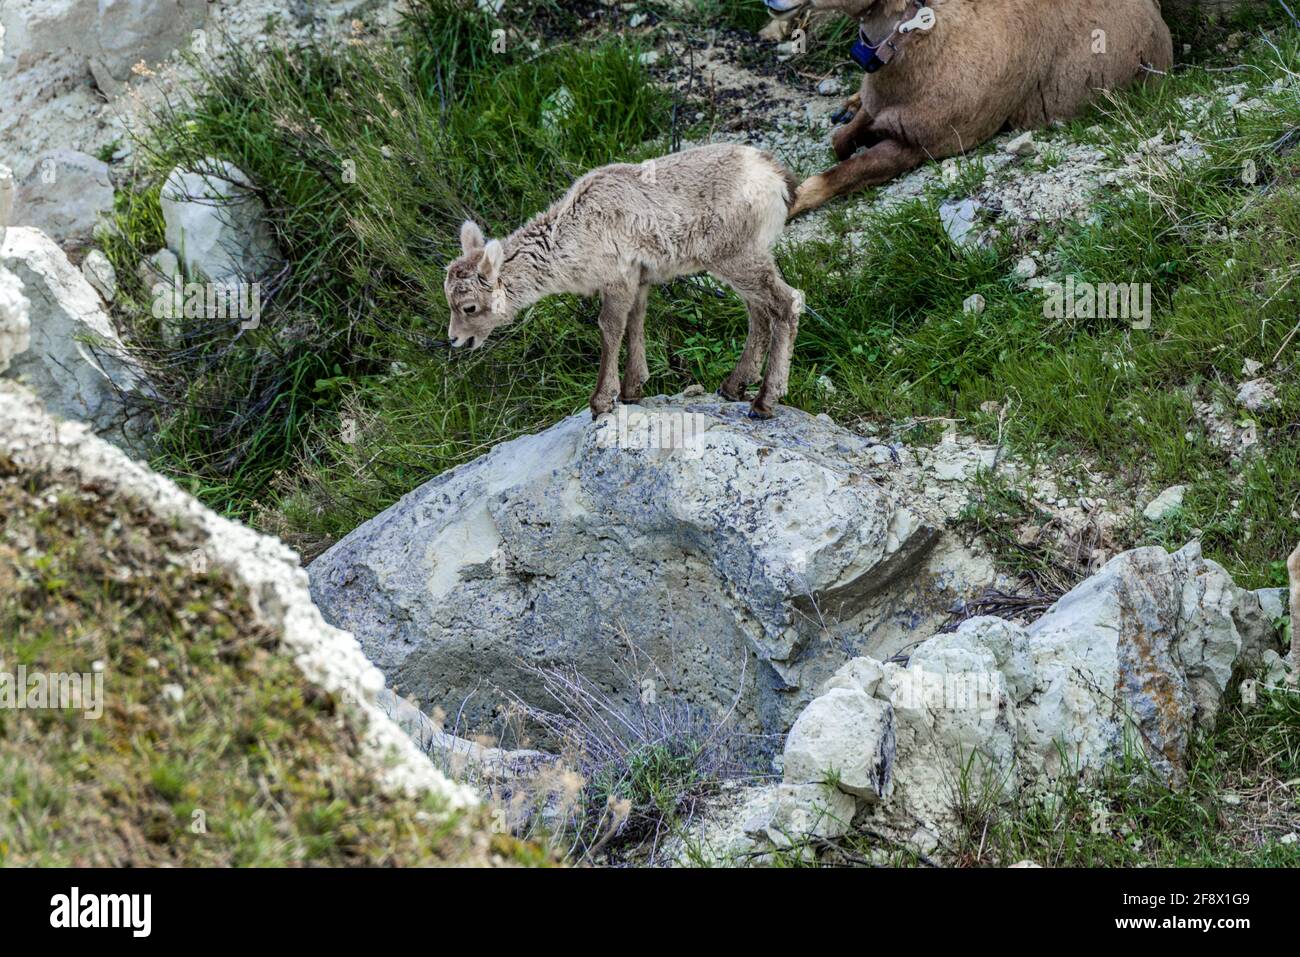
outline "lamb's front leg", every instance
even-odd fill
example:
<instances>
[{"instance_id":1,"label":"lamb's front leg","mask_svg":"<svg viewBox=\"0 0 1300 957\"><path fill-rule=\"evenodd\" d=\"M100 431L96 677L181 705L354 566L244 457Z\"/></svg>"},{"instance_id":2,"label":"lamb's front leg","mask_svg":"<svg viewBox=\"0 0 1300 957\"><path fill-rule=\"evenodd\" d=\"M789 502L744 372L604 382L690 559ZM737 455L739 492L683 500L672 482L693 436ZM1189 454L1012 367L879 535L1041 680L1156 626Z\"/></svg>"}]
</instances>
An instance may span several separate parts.
<instances>
[{"instance_id":1,"label":"lamb's front leg","mask_svg":"<svg viewBox=\"0 0 1300 957\"><path fill-rule=\"evenodd\" d=\"M602 305L598 322L601 334L602 349L597 384L589 403L593 419L612 410L619 391L619 380L617 370L620 349L628 317L637 293L635 285L609 287L601 291Z\"/></svg>"},{"instance_id":2,"label":"lamb's front leg","mask_svg":"<svg viewBox=\"0 0 1300 957\"><path fill-rule=\"evenodd\" d=\"M620 396L620 400L625 403L637 403L642 397L642 388L649 377L645 351L644 322L649 289L649 285L643 283L638 288L627 321L627 357Z\"/></svg>"}]
</instances>

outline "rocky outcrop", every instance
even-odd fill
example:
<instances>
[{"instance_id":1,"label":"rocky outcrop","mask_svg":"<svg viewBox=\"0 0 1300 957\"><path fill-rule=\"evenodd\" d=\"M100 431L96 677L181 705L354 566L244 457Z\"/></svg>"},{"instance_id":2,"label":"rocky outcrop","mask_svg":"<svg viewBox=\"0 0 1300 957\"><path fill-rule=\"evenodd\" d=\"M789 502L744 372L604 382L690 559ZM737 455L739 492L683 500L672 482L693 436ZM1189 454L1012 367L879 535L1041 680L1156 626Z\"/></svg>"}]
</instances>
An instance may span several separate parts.
<instances>
[{"instance_id":1,"label":"rocky outcrop","mask_svg":"<svg viewBox=\"0 0 1300 957\"><path fill-rule=\"evenodd\" d=\"M91 434L83 424L60 422L41 409L38 398L16 383L0 381L0 457L25 470L41 470L73 476L81 484L141 501L161 522L176 526L200 544L187 560L198 566L221 569L245 590L257 621L279 638L275 653L289 654L306 678L341 701L340 719L357 728L361 752L382 784L394 790L435 795L449 812L478 803L472 790L447 780L376 701L384 686L383 676L371 665L352 636L325 623L309 598L306 575L293 552L284 544L215 514L174 484Z\"/></svg>"},{"instance_id":2,"label":"rocky outcrop","mask_svg":"<svg viewBox=\"0 0 1300 957\"><path fill-rule=\"evenodd\" d=\"M0 74L39 73L39 79L48 84L90 72L122 83L130 77L132 67L142 61L151 66L190 44L191 32L204 24L207 10L206 0L6 0L0 20L5 30L5 45L0 63Z\"/></svg>"},{"instance_id":3,"label":"rocky outcrop","mask_svg":"<svg viewBox=\"0 0 1300 957\"><path fill-rule=\"evenodd\" d=\"M249 178L233 164L207 157L192 170L176 167L166 178L160 194L167 246L179 259L191 281L205 279L215 282L252 282L265 278L281 257L267 218L266 208Z\"/></svg>"},{"instance_id":4,"label":"rocky outcrop","mask_svg":"<svg viewBox=\"0 0 1300 957\"><path fill-rule=\"evenodd\" d=\"M11 272L0 266L0 374L6 373L15 357L27 351L30 345L30 326L28 302L23 294L21 281ZM3 248L12 203L13 181L9 170L0 165L0 249Z\"/></svg>"},{"instance_id":5,"label":"rocky outcrop","mask_svg":"<svg viewBox=\"0 0 1300 957\"><path fill-rule=\"evenodd\" d=\"M113 209L114 193L107 164L92 156L72 150L58 149L38 157L33 170L18 184L11 221L14 225L38 228L61 245L75 245L88 243Z\"/></svg>"},{"instance_id":6,"label":"rocky outcrop","mask_svg":"<svg viewBox=\"0 0 1300 957\"><path fill-rule=\"evenodd\" d=\"M434 479L346 537L311 565L312 593L327 619L352 631L402 694L462 716L468 728L487 724L505 689L542 710L552 705L531 665L571 667L608 689L625 685L618 668L629 642L649 656L678 695L720 714L731 710L741 727L784 734L820 683L855 654L889 655L944 621L954 600L972 595L995 579L990 565L943 532L944 514L908 484L921 476L913 459L792 408L767 423L747 419L743 406L696 395L630 405L593 423L583 412L543 432L500 445L480 459Z\"/></svg>"},{"instance_id":7,"label":"rocky outcrop","mask_svg":"<svg viewBox=\"0 0 1300 957\"><path fill-rule=\"evenodd\" d=\"M1008 802L1024 789L1039 789L1060 776L1092 773L1127 756L1141 759L1176 785L1184 775L1190 734L1211 724L1244 650L1272 643L1272 619L1261 613L1261 595L1239 589L1220 565L1204 558L1194 542L1172 554L1159 547L1138 548L1115 557L1028 627L993 617L971 618L954 631L925 640L905 662L858 658L844 664L802 714L785 742L784 785L825 784L857 799L857 819L926 852L943 842L962 806ZM741 841L735 829L717 824L703 828L698 840L722 858L762 850L752 829ZM740 803L757 809L773 801L772 786L753 789ZM802 815L808 820L825 801L809 794ZM786 803L799 800L799 792L781 792Z\"/></svg>"},{"instance_id":8,"label":"rocky outcrop","mask_svg":"<svg viewBox=\"0 0 1300 957\"><path fill-rule=\"evenodd\" d=\"M125 398L147 391L144 381L135 372L95 290L50 238L36 229L11 227L0 250L0 265L10 270L22 284L28 307L30 327L28 348L13 351L7 375L26 384L50 411L61 417L84 422L119 444L129 444L135 432L126 420Z\"/></svg>"},{"instance_id":9,"label":"rocky outcrop","mask_svg":"<svg viewBox=\"0 0 1300 957\"><path fill-rule=\"evenodd\" d=\"M3 246L4 239L6 230L11 221L12 211L16 189L12 171L6 166L0 164L0 246Z\"/></svg>"}]
</instances>

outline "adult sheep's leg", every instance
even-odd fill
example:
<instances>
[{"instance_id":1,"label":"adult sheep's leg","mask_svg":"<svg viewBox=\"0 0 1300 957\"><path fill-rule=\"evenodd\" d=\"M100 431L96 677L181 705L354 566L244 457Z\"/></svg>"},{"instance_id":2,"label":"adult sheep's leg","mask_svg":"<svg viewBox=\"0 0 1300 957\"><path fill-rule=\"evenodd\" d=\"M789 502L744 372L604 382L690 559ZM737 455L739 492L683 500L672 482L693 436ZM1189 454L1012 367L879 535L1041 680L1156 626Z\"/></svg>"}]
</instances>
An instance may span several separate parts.
<instances>
[{"instance_id":1,"label":"adult sheep's leg","mask_svg":"<svg viewBox=\"0 0 1300 957\"><path fill-rule=\"evenodd\" d=\"M891 139L882 139L864 151L849 157L823 173L809 177L799 186L789 214L791 218L818 207L836 196L886 182L919 165L926 159L926 153L919 148L905 145Z\"/></svg>"},{"instance_id":2,"label":"adult sheep's leg","mask_svg":"<svg viewBox=\"0 0 1300 957\"><path fill-rule=\"evenodd\" d=\"M760 390L751 404L750 417L764 419L773 417L775 404L787 393L789 372L798 325L799 316L803 307L803 295L783 281L773 262L766 281L767 295L771 304L771 341L766 372Z\"/></svg>"},{"instance_id":3,"label":"adult sheep's leg","mask_svg":"<svg viewBox=\"0 0 1300 957\"><path fill-rule=\"evenodd\" d=\"M860 146L869 145L880 138L870 130L875 118L865 110L859 109L847 123L834 131L831 136L832 148L837 159L843 161L851 157Z\"/></svg>"},{"instance_id":4,"label":"adult sheep's leg","mask_svg":"<svg viewBox=\"0 0 1300 957\"><path fill-rule=\"evenodd\" d=\"M597 384L589 403L593 418L612 410L620 389L617 368L620 349L626 325L636 294L635 287L616 286L601 290L602 305L598 323L600 328L602 349Z\"/></svg>"},{"instance_id":5,"label":"adult sheep's leg","mask_svg":"<svg viewBox=\"0 0 1300 957\"><path fill-rule=\"evenodd\" d=\"M746 387L759 379L769 347L774 304L768 286L768 275L774 268L769 261L745 261L720 266L716 272L742 297L747 309L749 326L747 338L737 365L718 390L721 396L731 401L743 401Z\"/></svg>"},{"instance_id":6,"label":"adult sheep's leg","mask_svg":"<svg viewBox=\"0 0 1300 957\"><path fill-rule=\"evenodd\" d=\"M637 290L627 320L627 356L620 395L621 401L625 403L637 403L642 397L642 388L649 377L645 351L644 322L649 288L648 284L642 283Z\"/></svg>"}]
</instances>

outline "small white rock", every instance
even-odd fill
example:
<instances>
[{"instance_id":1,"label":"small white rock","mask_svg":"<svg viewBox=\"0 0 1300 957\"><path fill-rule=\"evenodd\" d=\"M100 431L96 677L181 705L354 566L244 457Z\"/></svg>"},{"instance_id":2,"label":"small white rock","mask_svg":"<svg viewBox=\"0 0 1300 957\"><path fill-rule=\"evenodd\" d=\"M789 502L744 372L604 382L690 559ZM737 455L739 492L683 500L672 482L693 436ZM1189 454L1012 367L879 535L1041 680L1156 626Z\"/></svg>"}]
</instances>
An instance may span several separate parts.
<instances>
[{"instance_id":1,"label":"small white rock","mask_svg":"<svg viewBox=\"0 0 1300 957\"><path fill-rule=\"evenodd\" d=\"M1026 131L1005 144L1004 151L1009 154L1024 157L1034 156L1038 151L1038 147L1034 140L1034 135L1032 131Z\"/></svg>"},{"instance_id":2,"label":"small white rock","mask_svg":"<svg viewBox=\"0 0 1300 957\"><path fill-rule=\"evenodd\" d=\"M1028 280L1034 278L1038 272L1038 265L1035 259L1031 256L1025 256L1018 261L1013 270L1013 276L1018 279L1023 280Z\"/></svg>"},{"instance_id":3,"label":"small white rock","mask_svg":"<svg viewBox=\"0 0 1300 957\"><path fill-rule=\"evenodd\" d=\"M164 698L173 703L179 703L183 700L184 694L184 690L181 685L173 683L167 683L162 688L162 694Z\"/></svg>"},{"instance_id":4,"label":"small white rock","mask_svg":"<svg viewBox=\"0 0 1300 957\"><path fill-rule=\"evenodd\" d=\"M816 89L818 94L824 96L833 96L841 93L843 89L841 82L837 77L830 77L819 82Z\"/></svg>"},{"instance_id":5,"label":"small white rock","mask_svg":"<svg viewBox=\"0 0 1300 957\"><path fill-rule=\"evenodd\" d=\"M1150 502L1143 511L1143 517L1152 522L1160 521L1182 507L1184 497L1187 487L1183 485L1176 485L1165 489Z\"/></svg>"},{"instance_id":6,"label":"small white rock","mask_svg":"<svg viewBox=\"0 0 1300 957\"><path fill-rule=\"evenodd\" d=\"M1241 383L1236 395L1236 402L1247 410L1254 412L1263 412L1272 408L1277 404L1276 388L1269 380L1262 378L1256 378Z\"/></svg>"},{"instance_id":7,"label":"small white rock","mask_svg":"<svg viewBox=\"0 0 1300 957\"><path fill-rule=\"evenodd\" d=\"M117 279L115 269L104 253L98 249L91 249L82 262L81 269L82 273L93 288L97 290L106 302L110 303L114 300L117 289Z\"/></svg>"},{"instance_id":8,"label":"small white rock","mask_svg":"<svg viewBox=\"0 0 1300 957\"><path fill-rule=\"evenodd\" d=\"M963 314L980 315L986 310L986 299L980 294L976 293L965 299L962 306Z\"/></svg>"}]
</instances>

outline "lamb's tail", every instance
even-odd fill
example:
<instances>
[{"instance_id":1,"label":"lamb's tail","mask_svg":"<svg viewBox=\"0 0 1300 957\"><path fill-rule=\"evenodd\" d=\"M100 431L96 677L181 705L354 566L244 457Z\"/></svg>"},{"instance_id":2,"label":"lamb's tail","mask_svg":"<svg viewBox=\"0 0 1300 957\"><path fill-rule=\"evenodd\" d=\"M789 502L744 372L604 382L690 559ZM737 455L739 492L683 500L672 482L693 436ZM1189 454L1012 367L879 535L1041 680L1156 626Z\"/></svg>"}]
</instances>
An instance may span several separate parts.
<instances>
[{"instance_id":1,"label":"lamb's tail","mask_svg":"<svg viewBox=\"0 0 1300 957\"><path fill-rule=\"evenodd\" d=\"M764 150L760 152L763 158L782 178L785 184L784 199L787 211L793 206L800 181L795 175L770 152Z\"/></svg>"}]
</instances>

